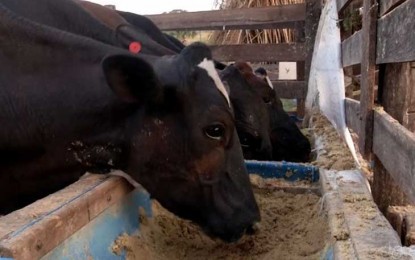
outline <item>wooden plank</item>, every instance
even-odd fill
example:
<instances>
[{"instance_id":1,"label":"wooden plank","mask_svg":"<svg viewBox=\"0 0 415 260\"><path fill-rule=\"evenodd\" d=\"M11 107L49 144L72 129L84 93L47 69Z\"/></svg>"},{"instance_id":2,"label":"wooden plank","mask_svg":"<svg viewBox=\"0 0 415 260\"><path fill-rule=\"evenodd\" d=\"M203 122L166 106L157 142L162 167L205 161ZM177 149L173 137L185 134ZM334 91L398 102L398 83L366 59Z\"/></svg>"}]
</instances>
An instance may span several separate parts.
<instances>
[{"instance_id":1,"label":"wooden plank","mask_svg":"<svg viewBox=\"0 0 415 260\"><path fill-rule=\"evenodd\" d=\"M396 120L382 110L376 110L374 114L374 128L373 151L382 163L385 168L395 181L405 193L411 202L415 202L415 150L415 134L411 132L404 127Z\"/></svg>"},{"instance_id":2,"label":"wooden plank","mask_svg":"<svg viewBox=\"0 0 415 260\"><path fill-rule=\"evenodd\" d=\"M415 214L413 213L411 214L407 214L407 215L404 220L403 226L405 238L404 236L404 245L408 247L414 245L415 245Z\"/></svg>"},{"instance_id":3,"label":"wooden plank","mask_svg":"<svg viewBox=\"0 0 415 260\"><path fill-rule=\"evenodd\" d=\"M297 75L297 80L302 81L306 80L305 79L305 61L299 61L296 63Z\"/></svg>"},{"instance_id":4,"label":"wooden plank","mask_svg":"<svg viewBox=\"0 0 415 260\"><path fill-rule=\"evenodd\" d=\"M360 104L360 114L362 119L361 123L359 141L359 148L362 155L365 159L369 158L372 150L373 128L373 117L375 78L375 74L376 66L375 62L376 54L376 31L377 9L377 5L374 0L364 0L363 7L364 16L363 14L362 37L362 48L363 48L361 65L362 69Z\"/></svg>"},{"instance_id":5,"label":"wooden plank","mask_svg":"<svg viewBox=\"0 0 415 260\"><path fill-rule=\"evenodd\" d=\"M305 20L305 35L306 39L305 44L305 64L304 71L305 81L308 82L309 75L314 46L316 36L320 17L321 13L322 2L319 0L306 0L306 8L307 16Z\"/></svg>"},{"instance_id":6,"label":"wooden plank","mask_svg":"<svg viewBox=\"0 0 415 260\"><path fill-rule=\"evenodd\" d=\"M388 207L385 215L388 220L401 239L401 241L403 241L406 233L403 226L405 225L405 220L407 217L415 214L415 207L411 206L391 206L389 207Z\"/></svg>"},{"instance_id":7,"label":"wooden plank","mask_svg":"<svg viewBox=\"0 0 415 260\"><path fill-rule=\"evenodd\" d=\"M338 13L342 12L352 1L353 0L336 0L337 8Z\"/></svg>"},{"instance_id":8,"label":"wooden plank","mask_svg":"<svg viewBox=\"0 0 415 260\"><path fill-rule=\"evenodd\" d=\"M415 0L408 0L396 8L391 12L378 20L377 52L376 62L379 64L411 61L415 61L415 35L413 31L415 27Z\"/></svg>"},{"instance_id":9,"label":"wooden plank","mask_svg":"<svg viewBox=\"0 0 415 260\"><path fill-rule=\"evenodd\" d=\"M47 213L18 228L9 234L0 241L0 255L12 256L15 259L37 259L44 255L88 223L106 208L113 204L119 199L129 193L133 188L130 184L120 177L112 177L97 183L95 182L80 194L62 201L58 207ZM86 177L73 185L84 187L91 177ZM44 199L54 201L54 194Z\"/></svg>"},{"instance_id":10,"label":"wooden plank","mask_svg":"<svg viewBox=\"0 0 415 260\"><path fill-rule=\"evenodd\" d=\"M389 12L394 8L406 0L380 0L380 6L379 15L382 16Z\"/></svg>"},{"instance_id":11,"label":"wooden plank","mask_svg":"<svg viewBox=\"0 0 415 260\"><path fill-rule=\"evenodd\" d=\"M143 215L151 216L151 201L149 195L141 189L135 189L125 196L112 206L107 208L94 219L52 250L42 257L41 260L72 259L98 260L105 259L125 259L125 257L116 254L114 251L119 252L121 248L114 247L116 241L122 233L129 234L136 233L139 229L140 225L140 221L139 217ZM138 259L148 259L141 254Z\"/></svg>"},{"instance_id":12,"label":"wooden plank","mask_svg":"<svg viewBox=\"0 0 415 260\"><path fill-rule=\"evenodd\" d=\"M407 63L399 63L385 64L382 86L382 104L386 112L411 131L415 131L415 127L413 125L413 112L415 112L415 69L413 69L411 63L405 62Z\"/></svg>"},{"instance_id":13,"label":"wooden plank","mask_svg":"<svg viewBox=\"0 0 415 260\"><path fill-rule=\"evenodd\" d=\"M213 56L216 60L223 61L238 61L240 60L252 62L262 62L285 61L300 61L306 58L304 51L304 44L300 43L283 43L279 44L250 44L228 45L214 45L210 46Z\"/></svg>"},{"instance_id":14,"label":"wooden plank","mask_svg":"<svg viewBox=\"0 0 415 260\"><path fill-rule=\"evenodd\" d=\"M306 0L306 11L307 15L305 19L305 54L306 56L304 64L304 79L307 85L308 84L310 71L311 63L317 31L321 13L322 4L322 0ZM299 117L304 118L306 112L305 103L305 98L303 99L297 99L297 113ZM305 96L306 96L307 91L306 89Z\"/></svg>"},{"instance_id":15,"label":"wooden plank","mask_svg":"<svg viewBox=\"0 0 415 260\"><path fill-rule=\"evenodd\" d=\"M297 116L301 118L304 118L306 112L305 109L305 98L298 98L296 104L297 102L296 113L297 111ZM302 81L306 80L305 79L305 61L299 61L296 63L297 67L297 80Z\"/></svg>"},{"instance_id":16,"label":"wooden plank","mask_svg":"<svg viewBox=\"0 0 415 260\"><path fill-rule=\"evenodd\" d=\"M305 17L305 4L293 4L291 5L281 5L269 7L244 8L232 9L228 9L212 11L174 13L155 15L146 15L162 30L220 30L243 29L249 29L294 28L299 21L304 21Z\"/></svg>"},{"instance_id":17,"label":"wooden plank","mask_svg":"<svg viewBox=\"0 0 415 260\"><path fill-rule=\"evenodd\" d=\"M411 105L411 96L415 97L414 91L415 77L412 72L411 63L393 63L383 65L381 72L382 77L380 81L381 85L380 98L385 111L392 117L409 130L414 131L415 127L412 123L412 118L409 117L411 110L415 110L415 103ZM374 178L373 191L374 197L380 208L384 210L390 206L405 205L407 202L406 194L400 189L397 183L390 175L381 161L375 158L374 163Z\"/></svg>"},{"instance_id":18,"label":"wooden plank","mask_svg":"<svg viewBox=\"0 0 415 260\"><path fill-rule=\"evenodd\" d=\"M345 40L341 43L342 55L342 65L343 67L347 67L353 65L360 64L362 59L362 30L359 30L359 31L355 33L350 37Z\"/></svg>"},{"instance_id":19,"label":"wooden plank","mask_svg":"<svg viewBox=\"0 0 415 260\"><path fill-rule=\"evenodd\" d=\"M345 107L346 123L349 128L351 128L359 137L360 129L360 120L361 122L360 113L360 102L346 97L345 102Z\"/></svg>"},{"instance_id":20,"label":"wooden plank","mask_svg":"<svg viewBox=\"0 0 415 260\"><path fill-rule=\"evenodd\" d=\"M373 172L372 191L373 197L380 210L386 215L389 207L394 206L404 206L408 205L409 201L406 195L402 191L402 190L396 181L392 177L385 168L385 167L377 156L373 154Z\"/></svg>"},{"instance_id":21,"label":"wooden plank","mask_svg":"<svg viewBox=\"0 0 415 260\"><path fill-rule=\"evenodd\" d=\"M294 31L295 38L294 36L294 42L305 42L305 29L304 31L305 26L305 22L303 21L299 22L295 22Z\"/></svg>"},{"instance_id":22,"label":"wooden plank","mask_svg":"<svg viewBox=\"0 0 415 260\"><path fill-rule=\"evenodd\" d=\"M409 93L410 96L409 101L408 109L406 117L404 119L404 124L406 128L412 130L410 131L415 132L415 62L411 62L411 72L410 79L412 86L411 90Z\"/></svg>"},{"instance_id":23,"label":"wooden plank","mask_svg":"<svg viewBox=\"0 0 415 260\"><path fill-rule=\"evenodd\" d=\"M6 238L21 227L26 225L40 217L57 208L63 203L73 197L79 196L83 193L88 189L96 185L100 184L103 180L103 176L95 176L94 174L95 178L86 178L73 184L72 184L65 188L42 199L34 202L31 204L21 209L15 211L0 218L0 241Z\"/></svg>"},{"instance_id":24,"label":"wooden plank","mask_svg":"<svg viewBox=\"0 0 415 260\"><path fill-rule=\"evenodd\" d=\"M407 124L406 122L406 127L409 129L415 129L415 113L413 112L410 113L409 112L406 118ZM415 132L415 130L412 130L412 132Z\"/></svg>"},{"instance_id":25,"label":"wooden plank","mask_svg":"<svg viewBox=\"0 0 415 260\"><path fill-rule=\"evenodd\" d=\"M272 81L275 90L277 95L281 98L288 99L305 98L307 93L307 86L305 82L303 81Z\"/></svg>"}]
</instances>

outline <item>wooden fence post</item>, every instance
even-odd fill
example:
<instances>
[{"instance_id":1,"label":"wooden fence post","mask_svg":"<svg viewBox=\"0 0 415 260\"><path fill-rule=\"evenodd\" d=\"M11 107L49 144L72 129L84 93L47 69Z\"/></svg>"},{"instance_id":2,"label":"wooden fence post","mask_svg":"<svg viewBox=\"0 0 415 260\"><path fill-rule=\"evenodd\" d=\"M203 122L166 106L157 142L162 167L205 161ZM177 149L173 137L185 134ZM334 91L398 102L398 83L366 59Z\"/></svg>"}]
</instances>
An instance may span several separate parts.
<instances>
[{"instance_id":1,"label":"wooden fence post","mask_svg":"<svg viewBox=\"0 0 415 260\"><path fill-rule=\"evenodd\" d=\"M409 130L413 132L415 131L415 62L406 62L404 63L395 63L385 64L382 88L382 104L386 112L398 121Z\"/></svg>"},{"instance_id":2,"label":"wooden fence post","mask_svg":"<svg viewBox=\"0 0 415 260\"><path fill-rule=\"evenodd\" d=\"M359 139L359 148L361 153L364 158L369 159L372 151L373 135L373 118L374 96L376 62L376 32L377 12L378 8L376 0L364 0L363 5L362 43L361 80L361 96L360 100L361 110L361 129Z\"/></svg>"},{"instance_id":3,"label":"wooden fence post","mask_svg":"<svg viewBox=\"0 0 415 260\"><path fill-rule=\"evenodd\" d=\"M304 64L304 79L307 85L308 85L310 70L311 63L315 41L319 22L322 8L322 0L306 0L306 5L305 32L305 48L306 58ZM305 99L297 99L297 112L300 117L304 117L305 109Z\"/></svg>"},{"instance_id":4,"label":"wooden fence post","mask_svg":"<svg viewBox=\"0 0 415 260\"><path fill-rule=\"evenodd\" d=\"M413 132L415 131L415 69L410 61L405 63L391 63L383 65L382 74L382 79L380 79L381 101L385 111L401 123L404 127ZM400 188L396 181L390 175L379 160L375 155L374 166L374 173L373 192L374 198L379 207L383 212L387 211L389 206L405 206L409 204L409 200L405 194Z\"/></svg>"}]
</instances>

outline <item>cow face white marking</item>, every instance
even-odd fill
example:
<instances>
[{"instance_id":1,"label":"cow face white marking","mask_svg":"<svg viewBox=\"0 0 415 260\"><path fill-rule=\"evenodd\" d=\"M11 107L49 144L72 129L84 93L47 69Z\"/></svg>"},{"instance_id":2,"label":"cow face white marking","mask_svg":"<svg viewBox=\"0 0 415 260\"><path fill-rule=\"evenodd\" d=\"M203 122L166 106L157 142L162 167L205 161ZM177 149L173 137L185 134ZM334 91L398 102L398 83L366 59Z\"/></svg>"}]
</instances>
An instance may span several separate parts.
<instances>
[{"instance_id":1,"label":"cow face white marking","mask_svg":"<svg viewBox=\"0 0 415 260\"><path fill-rule=\"evenodd\" d=\"M213 61L206 58L204 58L204 60L197 66L205 70L208 74L213 80L217 88L220 92L226 99L228 103L229 107L231 107L229 95L223 83L219 77L219 76L215 68Z\"/></svg>"},{"instance_id":2,"label":"cow face white marking","mask_svg":"<svg viewBox=\"0 0 415 260\"><path fill-rule=\"evenodd\" d=\"M274 89L273 85L268 76L265 77L265 78L267 82L271 89Z\"/></svg>"}]
</instances>

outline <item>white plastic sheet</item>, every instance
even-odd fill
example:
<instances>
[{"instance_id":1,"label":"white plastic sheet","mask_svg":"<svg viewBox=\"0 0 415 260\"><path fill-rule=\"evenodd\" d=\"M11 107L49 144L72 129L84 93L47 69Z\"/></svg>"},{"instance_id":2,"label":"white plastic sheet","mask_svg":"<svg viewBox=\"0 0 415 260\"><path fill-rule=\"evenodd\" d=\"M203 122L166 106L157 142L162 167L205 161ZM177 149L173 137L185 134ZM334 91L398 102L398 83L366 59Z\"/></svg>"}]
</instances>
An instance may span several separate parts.
<instances>
[{"instance_id":1,"label":"white plastic sheet","mask_svg":"<svg viewBox=\"0 0 415 260\"><path fill-rule=\"evenodd\" d=\"M356 151L349 131L346 125L345 118L344 104L345 96L344 76L341 61L341 46L340 31L337 24L338 18L337 9L335 0L327 0L321 14L319 23L311 66L308 87L308 92L306 100L306 109L310 112L313 108L318 107L336 129L340 135L345 141L353 156L357 166L360 167L360 165L356 155Z\"/></svg>"}]
</instances>

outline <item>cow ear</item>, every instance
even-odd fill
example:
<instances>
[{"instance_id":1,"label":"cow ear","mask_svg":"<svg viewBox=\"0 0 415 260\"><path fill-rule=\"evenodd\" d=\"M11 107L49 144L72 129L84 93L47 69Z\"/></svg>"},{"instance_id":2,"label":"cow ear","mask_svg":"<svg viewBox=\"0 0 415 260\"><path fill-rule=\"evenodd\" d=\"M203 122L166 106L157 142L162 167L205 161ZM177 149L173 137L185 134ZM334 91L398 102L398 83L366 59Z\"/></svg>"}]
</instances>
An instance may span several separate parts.
<instances>
[{"instance_id":1,"label":"cow ear","mask_svg":"<svg viewBox=\"0 0 415 260\"><path fill-rule=\"evenodd\" d=\"M118 97L127 102L136 102L145 103L154 101L159 98L162 92L159 81L151 65L142 58L125 55L113 55L105 58L102 62L102 67L107 83Z\"/></svg>"}]
</instances>

